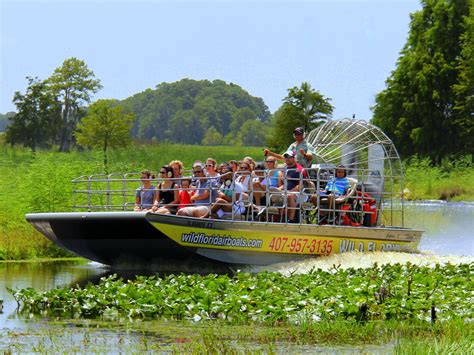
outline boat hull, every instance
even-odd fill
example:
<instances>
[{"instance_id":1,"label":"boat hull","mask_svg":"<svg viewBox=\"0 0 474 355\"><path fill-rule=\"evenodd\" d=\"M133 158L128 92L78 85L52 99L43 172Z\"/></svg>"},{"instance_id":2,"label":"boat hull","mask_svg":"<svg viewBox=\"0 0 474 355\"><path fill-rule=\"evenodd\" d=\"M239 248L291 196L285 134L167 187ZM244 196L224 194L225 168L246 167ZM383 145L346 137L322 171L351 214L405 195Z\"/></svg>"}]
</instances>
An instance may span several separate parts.
<instances>
[{"instance_id":1,"label":"boat hull","mask_svg":"<svg viewBox=\"0 0 474 355\"><path fill-rule=\"evenodd\" d=\"M421 231L401 228L376 228L274 223L204 219L150 213L124 212L75 212L73 213L49 213L27 214L26 219L40 232L59 246L87 259L109 265L117 269L150 269L164 271L184 271L199 272L228 270L229 265L264 265L325 255L355 251L365 252L380 251L415 251L421 237Z\"/></svg>"},{"instance_id":2,"label":"boat hull","mask_svg":"<svg viewBox=\"0 0 474 355\"><path fill-rule=\"evenodd\" d=\"M195 253L221 262L263 265L300 259L322 255L328 255L353 251L367 252L384 251L411 251L415 250L420 240L422 231L403 228L377 228L300 224L272 223L202 219L149 213L145 216L154 227L181 246L191 248Z\"/></svg>"},{"instance_id":3,"label":"boat hull","mask_svg":"<svg viewBox=\"0 0 474 355\"><path fill-rule=\"evenodd\" d=\"M68 213L43 213L27 214L26 219L40 232L57 245L82 257L120 269L135 269L178 270L189 267L191 271L196 264L204 263L208 260L179 245L148 223L145 217L146 213L134 212L72 212Z\"/></svg>"}]
</instances>

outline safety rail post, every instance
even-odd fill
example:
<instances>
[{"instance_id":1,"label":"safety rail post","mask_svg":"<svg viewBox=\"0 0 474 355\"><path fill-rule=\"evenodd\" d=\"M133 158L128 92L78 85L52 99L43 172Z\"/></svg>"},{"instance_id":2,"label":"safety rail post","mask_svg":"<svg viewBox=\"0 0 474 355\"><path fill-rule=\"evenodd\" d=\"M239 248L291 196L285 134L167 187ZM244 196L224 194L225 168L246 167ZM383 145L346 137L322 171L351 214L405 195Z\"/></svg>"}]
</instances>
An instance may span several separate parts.
<instances>
[{"instance_id":1,"label":"safety rail post","mask_svg":"<svg viewBox=\"0 0 474 355\"><path fill-rule=\"evenodd\" d=\"M91 212L91 180L93 175L86 177L88 178L87 183L87 201L88 211Z\"/></svg>"},{"instance_id":2,"label":"safety rail post","mask_svg":"<svg viewBox=\"0 0 474 355\"><path fill-rule=\"evenodd\" d=\"M76 184L75 180L72 180L73 186L73 211L76 211Z\"/></svg>"},{"instance_id":3,"label":"safety rail post","mask_svg":"<svg viewBox=\"0 0 474 355\"><path fill-rule=\"evenodd\" d=\"M122 210L125 211L126 209L126 181L128 178L128 173L126 173L123 175L122 182Z\"/></svg>"}]
</instances>

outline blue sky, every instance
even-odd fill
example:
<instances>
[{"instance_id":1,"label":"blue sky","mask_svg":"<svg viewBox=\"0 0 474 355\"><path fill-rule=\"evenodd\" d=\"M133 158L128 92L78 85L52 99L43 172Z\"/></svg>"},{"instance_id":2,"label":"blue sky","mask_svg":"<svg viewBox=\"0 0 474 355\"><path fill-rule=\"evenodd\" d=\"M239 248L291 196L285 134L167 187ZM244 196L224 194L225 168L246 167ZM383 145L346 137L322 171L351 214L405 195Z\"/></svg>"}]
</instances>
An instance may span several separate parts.
<instances>
[{"instance_id":1,"label":"blue sky","mask_svg":"<svg viewBox=\"0 0 474 355\"><path fill-rule=\"evenodd\" d=\"M0 66L0 113L16 110L11 100L15 91L25 92L27 75L46 79L68 57L83 59L105 86L93 99L110 98L122 99L163 82L173 82L185 78L214 80L219 79L237 84L254 96L261 97L273 112L279 107L289 88L306 81L325 96L331 98L335 109L333 118L351 117L355 113L357 118L370 119L375 95L385 88L385 81L395 67L399 53L406 41L411 13L422 8L418 0L320 0L308 1L270 0L256 1L210 0L206 1L124 0L42 1L0 0Z\"/></svg>"}]
</instances>

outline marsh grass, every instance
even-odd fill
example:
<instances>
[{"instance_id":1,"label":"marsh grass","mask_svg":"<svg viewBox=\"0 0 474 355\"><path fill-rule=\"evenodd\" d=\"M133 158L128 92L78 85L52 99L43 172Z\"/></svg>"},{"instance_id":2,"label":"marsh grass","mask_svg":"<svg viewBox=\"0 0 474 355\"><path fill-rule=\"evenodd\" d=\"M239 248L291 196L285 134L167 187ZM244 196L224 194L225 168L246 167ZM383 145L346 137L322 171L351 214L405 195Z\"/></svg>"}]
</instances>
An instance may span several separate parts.
<instances>
[{"instance_id":1,"label":"marsh grass","mask_svg":"<svg viewBox=\"0 0 474 355\"><path fill-rule=\"evenodd\" d=\"M409 159L405 162L405 182L406 186L405 197L411 200L436 200L459 201L474 201L474 167L468 157L457 161L444 160L441 166L432 166L428 159L422 159L416 156Z\"/></svg>"}]
</instances>

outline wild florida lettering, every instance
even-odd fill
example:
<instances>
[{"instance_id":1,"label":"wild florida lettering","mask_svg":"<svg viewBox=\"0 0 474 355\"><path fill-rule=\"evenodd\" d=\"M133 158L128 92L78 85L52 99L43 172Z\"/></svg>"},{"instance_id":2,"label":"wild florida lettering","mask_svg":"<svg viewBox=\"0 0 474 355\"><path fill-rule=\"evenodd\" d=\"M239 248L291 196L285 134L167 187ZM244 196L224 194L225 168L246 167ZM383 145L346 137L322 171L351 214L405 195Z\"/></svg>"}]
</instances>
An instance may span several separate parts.
<instances>
[{"instance_id":1,"label":"wild florida lettering","mask_svg":"<svg viewBox=\"0 0 474 355\"><path fill-rule=\"evenodd\" d=\"M188 233L182 233L181 238L182 242L193 244L209 245L216 246L234 247L255 248L261 248L263 244L263 240L259 239L250 239L243 237L233 237L229 235L221 235L219 234L207 235L204 233L199 233L192 232Z\"/></svg>"}]
</instances>

